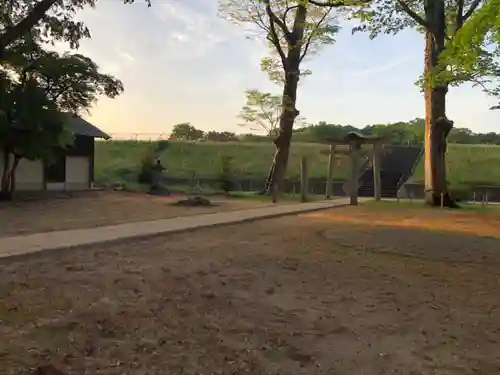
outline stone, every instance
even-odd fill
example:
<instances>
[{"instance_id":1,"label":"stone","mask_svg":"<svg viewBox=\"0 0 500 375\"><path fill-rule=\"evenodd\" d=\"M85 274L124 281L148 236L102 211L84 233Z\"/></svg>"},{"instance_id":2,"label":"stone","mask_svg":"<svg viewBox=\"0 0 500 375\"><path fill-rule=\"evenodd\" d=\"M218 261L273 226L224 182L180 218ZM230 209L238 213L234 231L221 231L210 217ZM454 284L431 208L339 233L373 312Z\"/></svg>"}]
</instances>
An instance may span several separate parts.
<instances>
[{"instance_id":1,"label":"stone","mask_svg":"<svg viewBox=\"0 0 500 375\"><path fill-rule=\"evenodd\" d=\"M194 196L196 197L191 197L186 199L180 200L172 204L182 206L194 207L205 206L212 206L212 205L211 201L207 199L200 196Z\"/></svg>"}]
</instances>

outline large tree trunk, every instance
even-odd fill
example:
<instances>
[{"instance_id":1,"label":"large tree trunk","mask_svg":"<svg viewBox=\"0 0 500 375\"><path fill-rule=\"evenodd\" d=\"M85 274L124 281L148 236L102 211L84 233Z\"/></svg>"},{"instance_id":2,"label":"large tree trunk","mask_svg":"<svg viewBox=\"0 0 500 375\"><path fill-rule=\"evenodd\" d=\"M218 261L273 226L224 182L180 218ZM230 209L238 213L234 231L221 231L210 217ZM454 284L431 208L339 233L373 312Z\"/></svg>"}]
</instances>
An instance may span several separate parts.
<instances>
[{"instance_id":1,"label":"large tree trunk","mask_svg":"<svg viewBox=\"0 0 500 375\"><path fill-rule=\"evenodd\" d=\"M288 162L290 146L295 118L300 114L296 107L297 91L300 73L300 69L301 53L303 44L304 26L307 15L307 6L300 4L297 7L292 34L287 41L288 45L288 53L284 62L285 78L282 99L282 110L279 125L279 133L275 141L277 149L275 156L275 165L272 180L272 189L279 195L282 191Z\"/></svg>"},{"instance_id":2,"label":"large tree trunk","mask_svg":"<svg viewBox=\"0 0 500 375\"><path fill-rule=\"evenodd\" d=\"M275 164L272 178L271 189L277 189L278 193L282 192L284 180L288 163L289 153L293 129L294 121L298 114L296 107L296 98L298 82L298 62L297 64L295 72L287 74L287 77L283 93L283 110L280 119L280 133L275 142L277 149L275 156Z\"/></svg>"},{"instance_id":3,"label":"large tree trunk","mask_svg":"<svg viewBox=\"0 0 500 375\"><path fill-rule=\"evenodd\" d=\"M451 197L447 188L445 156L446 150L446 139L454 123L446 118L446 95L449 88L444 84L434 85L430 80L426 80L425 87L425 159L425 199L427 204L434 206L456 207L455 203ZM425 76L434 71L438 63L438 57L445 47L445 32L446 28L444 0L426 0L426 20L433 28L433 32L426 31L425 63L424 72Z\"/></svg>"}]
</instances>

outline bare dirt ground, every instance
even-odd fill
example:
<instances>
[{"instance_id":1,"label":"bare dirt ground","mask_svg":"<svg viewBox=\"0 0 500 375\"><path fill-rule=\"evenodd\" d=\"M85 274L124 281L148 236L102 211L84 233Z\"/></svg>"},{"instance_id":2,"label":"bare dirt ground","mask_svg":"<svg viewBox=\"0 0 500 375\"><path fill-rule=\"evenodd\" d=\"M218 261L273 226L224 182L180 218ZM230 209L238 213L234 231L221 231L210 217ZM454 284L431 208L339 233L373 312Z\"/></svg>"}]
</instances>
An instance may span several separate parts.
<instances>
[{"instance_id":1,"label":"bare dirt ground","mask_svg":"<svg viewBox=\"0 0 500 375\"><path fill-rule=\"evenodd\" d=\"M183 207L170 205L174 202L185 197L179 196L163 197L134 193L106 191L84 192L72 197L31 201L9 202L0 202L0 237L26 234L31 233L92 227L117 224L128 222L143 221L226 211L263 206L271 203L248 200L225 200L220 197L213 197L214 205L210 207Z\"/></svg>"},{"instance_id":2,"label":"bare dirt ground","mask_svg":"<svg viewBox=\"0 0 500 375\"><path fill-rule=\"evenodd\" d=\"M500 216L491 214L441 212L433 216L426 210L386 211L363 207L334 209L316 213L204 230L90 249L43 253L0 262L0 374L23 374L31 367L49 363L71 374L166 374L367 374L449 375L454 374L500 374ZM437 230L426 229L428 219L441 228Z\"/></svg>"}]
</instances>

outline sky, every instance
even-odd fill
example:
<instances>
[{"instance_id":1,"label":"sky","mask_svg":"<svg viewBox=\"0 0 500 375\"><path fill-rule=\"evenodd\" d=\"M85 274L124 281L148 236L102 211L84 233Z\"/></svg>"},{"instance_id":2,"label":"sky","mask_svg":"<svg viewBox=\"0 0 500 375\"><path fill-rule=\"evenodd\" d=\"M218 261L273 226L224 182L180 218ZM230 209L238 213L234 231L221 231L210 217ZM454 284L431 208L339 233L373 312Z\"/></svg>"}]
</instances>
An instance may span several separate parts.
<instances>
[{"instance_id":1,"label":"sky","mask_svg":"<svg viewBox=\"0 0 500 375\"><path fill-rule=\"evenodd\" d=\"M103 72L112 74L121 79L125 87L124 93L116 99L101 98L86 117L97 126L113 135L124 135L134 133L168 134L176 123L188 122L204 130L244 132L249 130L239 126L238 113L245 101L244 92L248 88L280 94L280 88L269 82L266 74L259 70L259 60L269 54L268 49L261 39L248 39L243 27L232 24L217 16L217 0L153 0L150 8L141 0L126 6L119 0L99 0L95 9L85 9L77 15L91 29L92 39L83 41L79 51L95 60ZM423 36L411 31L405 31L395 36L381 36L372 41L364 34L351 35L351 25L344 24L335 44L327 46L317 55L304 62L304 68L312 70L312 75L303 79L299 87L297 107L308 123L325 122L363 127L368 124L404 121L425 115L423 96L414 84L423 68ZM477 132L500 131L500 112L487 109L496 102L476 88L463 86L451 89L448 95L448 116L459 127L467 127Z\"/></svg>"}]
</instances>

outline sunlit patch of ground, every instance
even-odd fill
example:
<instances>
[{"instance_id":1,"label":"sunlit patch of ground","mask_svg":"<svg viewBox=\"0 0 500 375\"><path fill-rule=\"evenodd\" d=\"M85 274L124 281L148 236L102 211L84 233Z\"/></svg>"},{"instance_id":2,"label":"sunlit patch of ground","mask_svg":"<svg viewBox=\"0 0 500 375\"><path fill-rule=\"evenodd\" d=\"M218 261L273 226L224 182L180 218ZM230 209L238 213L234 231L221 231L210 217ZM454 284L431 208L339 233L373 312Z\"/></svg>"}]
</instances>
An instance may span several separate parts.
<instances>
[{"instance_id":1,"label":"sunlit patch of ground","mask_svg":"<svg viewBox=\"0 0 500 375\"><path fill-rule=\"evenodd\" d=\"M365 207L325 210L325 216L300 215L200 230L150 239L0 260L0 354L0 374L25 375L30 367L51 363L71 374L136 375L253 374L264 375L389 375L500 375L500 239L456 232L421 229L414 224L405 226L371 225L372 221L420 218L459 218L464 221L481 213L414 212Z\"/></svg>"},{"instance_id":2,"label":"sunlit patch of ground","mask_svg":"<svg viewBox=\"0 0 500 375\"><path fill-rule=\"evenodd\" d=\"M399 206L395 203L385 204L374 204L370 203L356 207L350 207L304 214L308 217L320 218L332 222L338 222L369 226L377 226L412 229L421 229L431 231L453 232L479 236L500 238L500 209L492 206L483 209L476 207L472 209L455 210L423 207L416 202L412 205L406 204Z\"/></svg>"}]
</instances>

